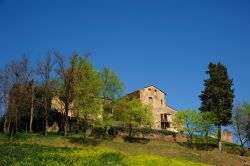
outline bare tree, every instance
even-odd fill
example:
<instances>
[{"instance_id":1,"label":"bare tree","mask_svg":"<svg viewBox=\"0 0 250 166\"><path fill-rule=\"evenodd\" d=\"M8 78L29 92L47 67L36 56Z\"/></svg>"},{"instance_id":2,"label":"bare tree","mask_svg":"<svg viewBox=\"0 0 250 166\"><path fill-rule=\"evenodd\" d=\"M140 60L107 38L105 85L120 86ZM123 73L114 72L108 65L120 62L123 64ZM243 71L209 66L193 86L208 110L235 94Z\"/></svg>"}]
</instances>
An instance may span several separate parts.
<instances>
[{"instance_id":1,"label":"bare tree","mask_svg":"<svg viewBox=\"0 0 250 166\"><path fill-rule=\"evenodd\" d=\"M29 131L31 134L33 130L32 128L34 113L34 97L35 99L34 89L35 83L33 73L34 73L30 68L28 55L24 54L20 63L21 69L20 75L22 82L27 90L29 91L30 102L27 103L30 104L26 107L29 107L30 111L30 118L29 127Z\"/></svg>"},{"instance_id":2,"label":"bare tree","mask_svg":"<svg viewBox=\"0 0 250 166\"><path fill-rule=\"evenodd\" d=\"M10 95L9 99L8 108L8 118L9 124L8 122L8 127L11 133L11 141L12 139L13 132L14 130L14 126L17 133L18 129L18 118L19 110L17 106L17 102L19 95L18 90L19 92L18 86L22 81L21 74L22 70L22 66L20 61L13 61L9 64L10 70L10 74L12 75L13 79L13 86L11 87L9 95Z\"/></svg>"},{"instance_id":3,"label":"bare tree","mask_svg":"<svg viewBox=\"0 0 250 166\"><path fill-rule=\"evenodd\" d=\"M42 85L44 89L43 102L44 102L45 114L45 135L47 135L48 131L48 112L50 108L49 106L50 98L51 90L52 92L51 78L53 67L54 64L52 60L52 54L50 51L46 56L44 60L42 61L38 61L37 64L38 65L37 72L40 76L42 80Z\"/></svg>"},{"instance_id":4,"label":"bare tree","mask_svg":"<svg viewBox=\"0 0 250 166\"><path fill-rule=\"evenodd\" d=\"M29 60L28 56L25 54L24 54L21 61L20 62L20 76L22 83L26 85L27 86L30 80L32 74L32 70L30 69Z\"/></svg>"},{"instance_id":5,"label":"bare tree","mask_svg":"<svg viewBox=\"0 0 250 166\"><path fill-rule=\"evenodd\" d=\"M7 114L8 108L8 101L10 90L13 84L12 77L11 79L10 67L11 66L7 65L0 71L0 94L2 99L3 107L4 117L5 115L4 122L4 133L8 133L9 132L8 123L8 118Z\"/></svg>"},{"instance_id":6,"label":"bare tree","mask_svg":"<svg viewBox=\"0 0 250 166\"><path fill-rule=\"evenodd\" d=\"M249 143L248 135L249 129L250 131L249 124L250 110L250 106L248 103L244 102L243 104L239 103L236 105L233 111L233 127L236 138L237 138L237 142L240 143L241 147L241 155L244 155L245 152L244 147L246 143Z\"/></svg>"},{"instance_id":7,"label":"bare tree","mask_svg":"<svg viewBox=\"0 0 250 166\"><path fill-rule=\"evenodd\" d=\"M33 125L34 111L34 100L35 96L34 87L34 80L33 78L30 84L32 85L30 85L31 89L31 100L30 115L30 119L29 128L29 132L32 133L33 132L32 123Z\"/></svg>"},{"instance_id":8,"label":"bare tree","mask_svg":"<svg viewBox=\"0 0 250 166\"><path fill-rule=\"evenodd\" d=\"M76 63L76 59L78 55L76 53L72 54L71 58L70 63L71 64L67 65L65 60L62 55L58 54L60 53L55 53L56 58L57 62L57 67L56 72L59 80L58 93L60 100L62 100L64 104L63 120L64 126L64 135L67 136L68 126L68 114L70 107L71 106L75 96L74 92L74 88L76 84L76 68L77 64Z\"/></svg>"},{"instance_id":9,"label":"bare tree","mask_svg":"<svg viewBox=\"0 0 250 166\"><path fill-rule=\"evenodd\" d=\"M11 130L11 137L15 126L15 130L17 133L18 129L18 125L20 110L20 108L26 109L30 107L30 103L26 101L28 100L30 95L27 90L28 90L29 86L29 81L31 74L32 73L30 69L28 56L24 55L20 61L13 61L7 65L3 71L2 70L2 75L1 86L3 90L2 92L4 100L5 114L5 120L4 127L5 132L10 132ZM23 97L24 95L28 97L24 98ZM29 123L26 123L26 127L27 125Z\"/></svg>"}]
</instances>

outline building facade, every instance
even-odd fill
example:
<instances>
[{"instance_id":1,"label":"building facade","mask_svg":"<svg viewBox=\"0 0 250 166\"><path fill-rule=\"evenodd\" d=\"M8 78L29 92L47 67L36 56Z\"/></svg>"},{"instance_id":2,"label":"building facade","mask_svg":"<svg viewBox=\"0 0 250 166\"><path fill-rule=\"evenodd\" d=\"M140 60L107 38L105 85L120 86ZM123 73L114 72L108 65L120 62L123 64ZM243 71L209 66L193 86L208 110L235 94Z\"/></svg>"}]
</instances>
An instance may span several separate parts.
<instances>
[{"instance_id":1,"label":"building facade","mask_svg":"<svg viewBox=\"0 0 250 166\"><path fill-rule=\"evenodd\" d=\"M152 112L154 119L153 129L164 129L172 131L176 131L174 128L173 123L173 119L175 115L176 111L176 110L166 105L166 93L161 90L155 86L151 85L152 86L148 86L141 89L128 94L129 97L132 98L134 97L139 99L142 103L151 105L152 107Z\"/></svg>"}]
</instances>

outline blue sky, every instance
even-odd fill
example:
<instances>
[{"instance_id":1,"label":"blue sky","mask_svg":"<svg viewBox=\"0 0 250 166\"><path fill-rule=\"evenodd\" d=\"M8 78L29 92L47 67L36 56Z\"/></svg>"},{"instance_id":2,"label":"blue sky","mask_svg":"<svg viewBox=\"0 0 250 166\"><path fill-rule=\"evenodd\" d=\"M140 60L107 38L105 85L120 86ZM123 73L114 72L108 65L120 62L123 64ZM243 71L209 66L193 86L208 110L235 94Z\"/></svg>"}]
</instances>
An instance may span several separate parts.
<instances>
[{"instance_id":1,"label":"blue sky","mask_svg":"<svg viewBox=\"0 0 250 166\"><path fill-rule=\"evenodd\" d=\"M107 66L116 71L125 84L127 93L151 84L158 86L167 93L167 104L179 110L187 108L196 109L201 105L198 96L203 88L203 80L207 78L206 73L208 62L221 62L227 66L230 76L234 79L236 100L250 102L250 76L249 72L250 54L250 0L244 0L196 0L124 0L81 0L36 0L0 0L0 67L11 60L19 58L22 53L27 53L33 61L38 56L43 56L47 50L55 49L65 55L69 55L74 49L81 53L92 51L91 60L98 69Z\"/></svg>"}]
</instances>

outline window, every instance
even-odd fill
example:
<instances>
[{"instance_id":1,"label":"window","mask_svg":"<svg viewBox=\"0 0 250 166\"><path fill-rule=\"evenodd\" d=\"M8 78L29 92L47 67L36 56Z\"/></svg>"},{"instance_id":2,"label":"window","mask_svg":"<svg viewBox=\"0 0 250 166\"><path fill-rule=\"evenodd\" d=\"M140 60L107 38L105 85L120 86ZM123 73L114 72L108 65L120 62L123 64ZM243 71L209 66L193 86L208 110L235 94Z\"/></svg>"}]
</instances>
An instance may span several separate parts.
<instances>
[{"instance_id":1,"label":"window","mask_svg":"<svg viewBox=\"0 0 250 166\"><path fill-rule=\"evenodd\" d=\"M148 91L151 91L151 88L148 88Z\"/></svg>"},{"instance_id":2,"label":"window","mask_svg":"<svg viewBox=\"0 0 250 166\"><path fill-rule=\"evenodd\" d=\"M149 97L149 103L153 103L153 98L151 97Z\"/></svg>"},{"instance_id":3,"label":"window","mask_svg":"<svg viewBox=\"0 0 250 166\"><path fill-rule=\"evenodd\" d=\"M154 93L156 96L157 94L157 90L155 88Z\"/></svg>"},{"instance_id":4,"label":"window","mask_svg":"<svg viewBox=\"0 0 250 166\"><path fill-rule=\"evenodd\" d=\"M161 118L161 122L168 122L168 114L160 114Z\"/></svg>"},{"instance_id":5,"label":"window","mask_svg":"<svg viewBox=\"0 0 250 166\"><path fill-rule=\"evenodd\" d=\"M170 123L168 122L161 122L161 129L166 129L170 128Z\"/></svg>"},{"instance_id":6,"label":"window","mask_svg":"<svg viewBox=\"0 0 250 166\"><path fill-rule=\"evenodd\" d=\"M161 105L163 105L163 100L161 98Z\"/></svg>"}]
</instances>

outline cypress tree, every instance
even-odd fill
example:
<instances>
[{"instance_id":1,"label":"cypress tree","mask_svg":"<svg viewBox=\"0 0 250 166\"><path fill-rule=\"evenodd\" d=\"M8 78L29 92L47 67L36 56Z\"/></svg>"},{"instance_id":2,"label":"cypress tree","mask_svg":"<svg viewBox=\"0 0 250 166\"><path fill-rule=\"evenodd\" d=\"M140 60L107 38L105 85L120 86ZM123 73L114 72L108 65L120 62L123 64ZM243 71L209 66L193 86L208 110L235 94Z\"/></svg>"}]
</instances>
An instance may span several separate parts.
<instances>
[{"instance_id":1,"label":"cypress tree","mask_svg":"<svg viewBox=\"0 0 250 166\"><path fill-rule=\"evenodd\" d=\"M233 83L233 79L230 79L228 74L227 69L223 64L219 63L218 64L210 63L206 72L209 76L209 78L205 80L204 81L204 91L200 92L202 93L199 97L202 102L200 109L201 112L211 112L215 118L216 119L215 124L218 128L218 145L220 152L221 150L221 126L226 126L232 123L231 121L234 95L234 90L232 89Z\"/></svg>"}]
</instances>

